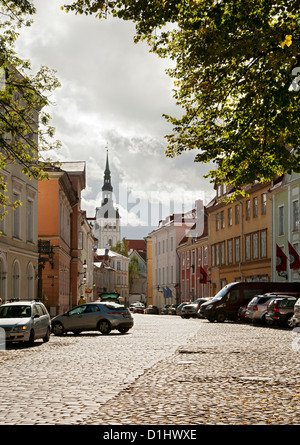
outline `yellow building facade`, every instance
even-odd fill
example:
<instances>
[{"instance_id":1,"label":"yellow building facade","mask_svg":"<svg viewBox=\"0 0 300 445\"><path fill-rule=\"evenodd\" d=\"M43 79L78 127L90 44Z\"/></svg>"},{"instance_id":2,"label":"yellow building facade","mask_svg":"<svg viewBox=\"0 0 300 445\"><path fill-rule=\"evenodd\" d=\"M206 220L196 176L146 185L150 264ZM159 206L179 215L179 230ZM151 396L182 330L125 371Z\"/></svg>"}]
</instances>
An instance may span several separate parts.
<instances>
[{"instance_id":1,"label":"yellow building facade","mask_svg":"<svg viewBox=\"0 0 300 445\"><path fill-rule=\"evenodd\" d=\"M229 203L224 200L230 196L230 190L224 186L216 186L216 197L205 207L209 217L209 229L210 263L209 272L211 288L210 295L214 296L222 287L231 282L238 281L271 281L271 246L272 212L269 191L271 184L255 183L243 188L247 192L245 197L240 196Z\"/></svg>"}]
</instances>

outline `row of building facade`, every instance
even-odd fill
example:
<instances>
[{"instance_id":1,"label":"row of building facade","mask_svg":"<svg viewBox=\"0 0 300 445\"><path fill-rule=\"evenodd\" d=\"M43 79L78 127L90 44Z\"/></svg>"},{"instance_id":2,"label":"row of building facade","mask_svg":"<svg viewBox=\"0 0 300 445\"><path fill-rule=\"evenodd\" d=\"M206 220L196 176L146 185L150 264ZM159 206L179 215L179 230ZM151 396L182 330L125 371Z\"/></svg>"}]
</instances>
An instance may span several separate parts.
<instances>
[{"instance_id":1,"label":"row of building facade","mask_svg":"<svg viewBox=\"0 0 300 445\"><path fill-rule=\"evenodd\" d=\"M87 218L86 213L81 207L81 195L86 183L86 162L67 162L48 170L49 179L41 181L30 179L22 173L20 164L10 164L2 173L7 184L7 193L14 200L20 200L23 204L14 211L11 207L0 223L0 298L4 301L14 298L19 299L41 298L52 316L65 311L76 304L81 294L89 301L95 301L103 291L117 291L126 304L130 303L130 290L138 300L161 307L165 304L176 304L202 297L214 296L223 286L232 281L299 281L300 262L298 257L300 237L299 222L300 175L295 173L284 175L272 183L257 183L244 187L246 195L232 198L233 190L223 186L215 186L215 197L204 207L201 200L196 201L194 209L183 214L173 214L158 223L158 227L141 241L147 247L139 249L132 247L126 256L113 252L108 244L104 249L95 235L96 222L103 227L103 234L107 234L107 225L94 218ZM130 262L133 258L138 265L138 273L135 280L130 279ZM115 226L111 214L109 220L113 233ZM108 173L106 166L104 190ZM115 217L120 218L117 211Z\"/></svg>"},{"instance_id":2,"label":"row of building facade","mask_svg":"<svg viewBox=\"0 0 300 445\"><path fill-rule=\"evenodd\" d=\"M244 187L245 195L234 195L234 189L224 186L216 186L214 198L201 210L201 202L197 202L194 210L182 215L172 215L160 222L158 228L147 236L148 301L160 307L167 304L194 300L201 297L212 297L227 283L235 281L299 281L300 264L298 256L300 239L299 224L300 174L292 173L278 178L272 183L255 183Z\"/></svg>"}]
</instances>

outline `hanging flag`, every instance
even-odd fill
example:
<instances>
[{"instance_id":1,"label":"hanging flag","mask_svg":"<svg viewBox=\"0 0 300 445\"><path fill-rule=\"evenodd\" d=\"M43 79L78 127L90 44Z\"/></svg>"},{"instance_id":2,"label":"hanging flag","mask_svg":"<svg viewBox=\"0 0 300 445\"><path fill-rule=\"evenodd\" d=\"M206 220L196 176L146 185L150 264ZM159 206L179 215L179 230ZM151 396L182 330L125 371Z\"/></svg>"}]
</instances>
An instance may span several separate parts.
<instances>
[{"instance_id":1,"label":"hanging flag","mask_svg":"<svg viewBox=\"0 0 300 445\"><path fill-rule=\"evenodd\" d=\"M288 242L289 255L290 267L292 269L299 269L300 267L300 260L299 256L297 252L292 245Z\"/></svg>"},{"instance_id":2,"label":"hanging flag","mask_svg":"<svg viewBox=\"0 0 300 445\"><path fill-rule=\"evenodd\" d=\"M167 293L168 298L171 298L172 300L173 295L171 289L168 287L166 287Z\"/></svg>"},{"instance_id":3,"label":"hanging flag","mask_svg":"<svg viewBox=\"0 0 300 445\"><path fill-rule=\"evenodd\" d=\"M200 268L200 283L205 284L207 283L207 275L205 270L201 267Z\"/></svg>"},{"instance_id":4,"label":"hanging flag","mask_svg":"<svg viewBox=\"0 0 300 445\"><path fill-rule=\"evenodd\" d=\"M279 271L286 271L287 263L287 258L286 256L280 247L276 244L276 270Z\"/></svg>"}]
</instances>

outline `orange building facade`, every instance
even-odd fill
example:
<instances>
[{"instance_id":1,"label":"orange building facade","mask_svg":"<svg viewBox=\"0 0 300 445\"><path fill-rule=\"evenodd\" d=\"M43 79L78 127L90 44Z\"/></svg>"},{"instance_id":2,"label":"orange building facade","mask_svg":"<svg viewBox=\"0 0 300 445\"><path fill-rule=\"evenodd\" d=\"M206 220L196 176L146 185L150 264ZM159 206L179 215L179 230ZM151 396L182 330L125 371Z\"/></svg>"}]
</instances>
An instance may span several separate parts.
<instances>
[{"instance_id":1,"label":"orange building facade","mask_svg":"<svg viewBox=\"0 0 300 445\"><path fill-rule=\"evenodd\" d=\"M38 202L38 227L39 249L39 296L44 302L51 316L62 313L77 304L79 297L82 267L78 242L79 238L78 233L81 218L80 207L80 199L83 182L81 176L85 174L85 169L79 172L74 169L70 172L56 168L48 172L50 180L39 181L38 189L39 193ZM69 165L62 165L64 169Z\"/></svg>"}]
</instances>

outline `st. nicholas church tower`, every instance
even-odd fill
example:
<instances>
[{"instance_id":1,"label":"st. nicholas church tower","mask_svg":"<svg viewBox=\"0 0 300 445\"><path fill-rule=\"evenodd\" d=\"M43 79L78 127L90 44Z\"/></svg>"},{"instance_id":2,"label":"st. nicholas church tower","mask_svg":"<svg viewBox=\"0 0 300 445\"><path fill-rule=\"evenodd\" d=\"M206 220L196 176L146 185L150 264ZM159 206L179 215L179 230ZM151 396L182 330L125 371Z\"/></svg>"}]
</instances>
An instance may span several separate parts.
<instances>
[{"instance_id":1,"label":"st. nicholas church tower","mask_svg":"<svg viewBox=\"0 0 300 445\"><path fill-rule=\"evenodd\" d=\"M108 152L107 150L106 165L104 175L104 180L102 188L102 198L101 207L97 207L95 215L94 236L98 239L97 249L104 249L108 246L113 247L120 241L120 218L118 209L114 207L113 198L113 188L111 182L111 174L109 166Z\"/></svg>"}]
</instances>

